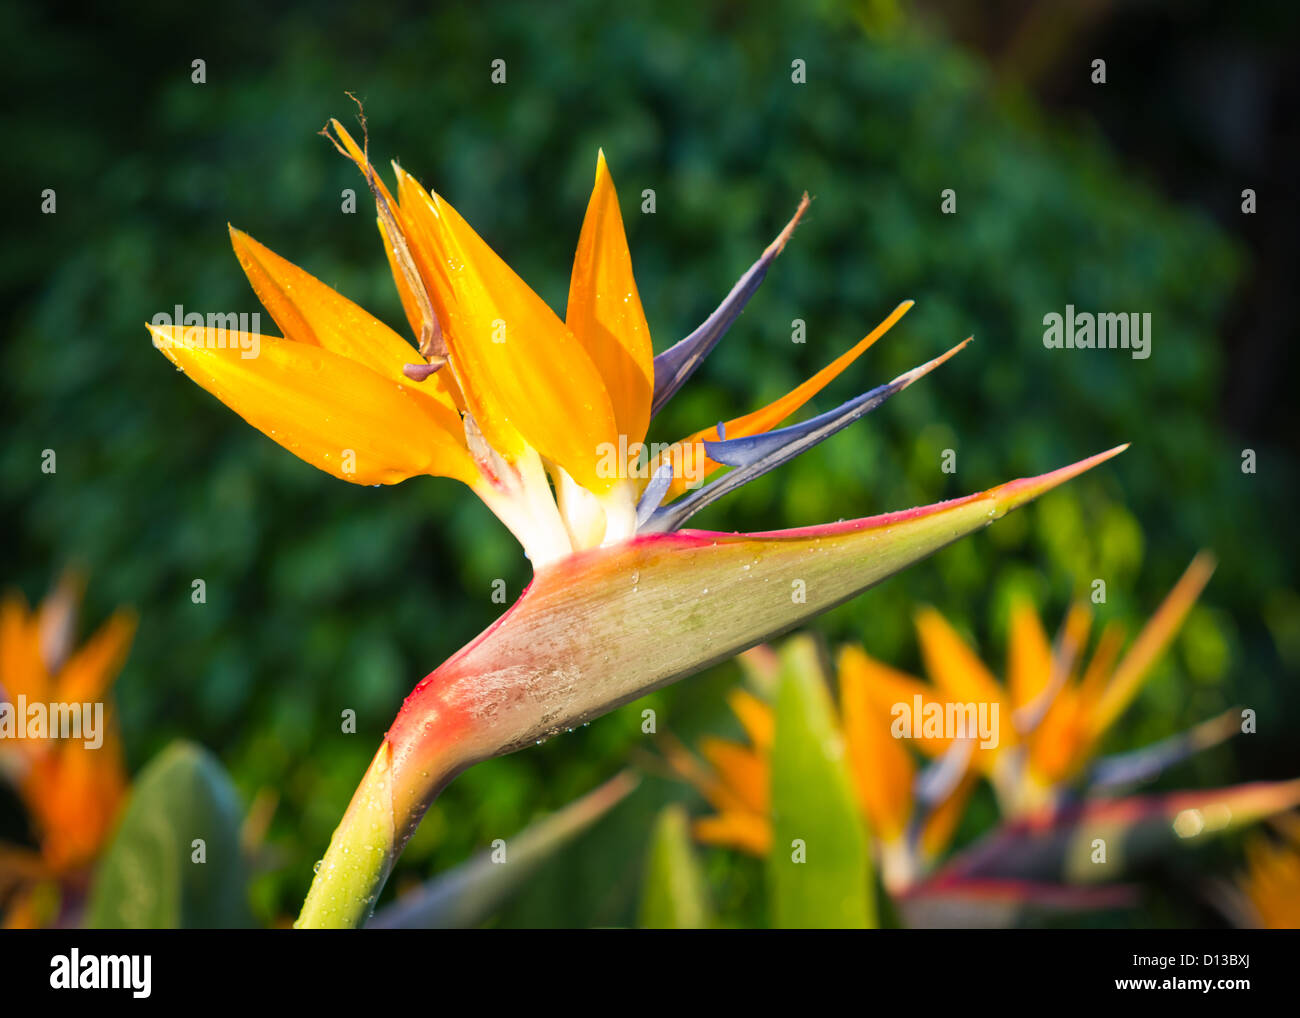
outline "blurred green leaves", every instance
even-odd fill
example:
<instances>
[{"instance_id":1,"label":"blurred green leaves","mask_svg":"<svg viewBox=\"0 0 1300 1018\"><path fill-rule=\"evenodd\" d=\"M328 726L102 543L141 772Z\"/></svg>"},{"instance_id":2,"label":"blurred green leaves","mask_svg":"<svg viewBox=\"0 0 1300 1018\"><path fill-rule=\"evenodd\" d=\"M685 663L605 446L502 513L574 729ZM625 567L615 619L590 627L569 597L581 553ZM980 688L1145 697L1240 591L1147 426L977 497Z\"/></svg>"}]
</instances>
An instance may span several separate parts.
<instances>
[{"instance_id":1,"label":"blurred green leaves","mask_svg":"<svg viewBox=\"0 0 1300 1018\"><path fill-rule=\"evenodd\" d=\"M773 844L767 861L768 899L772 927L780 928L862 928L876 925L872 871L864 822L855 802L842 739L834 719L830 693L815 640L805 635L788 640L781 649L782 666L777 689L775 739L772 750L771 797Z\"/></svg>"},{"instance_id":2,"label":"blurred green leaves","mask_svg":"<svg viewBox=\"0 0 1300 1018\"><path fill-rule=\"evenodd\" d=\"M637 776L628 770L614 777L591 792L538 821L510 839L495 839L492 848L435 878L387 907L367 924L372 928L472 928L488 920L508 897L532 879L545 861L571 846L572 842L626 797L637 786Z\"/></svg>"},{"instance_id":3,"label":"blurred green leaves","mask_svg":"<svg viewBox=\"0 0 1300 1018\"><path fill-rule=\"evenodd\" d=\"M141 632L117 691L129 758L136 770L177 735L194 735L218 751L245 797L266 786L283 792L269 838L288 863L259 879L262 922L297 909L318 856L380 736L413 683L497 617L490 584L504 578L512 601L528 578L514 542L460 486L420 480L382 491L346 486L295 460L175 373L152 348L142 323L177 302L204 312L258 310L226 241L230 220L396 326L403 320L371 217L340 214L340 195L358 176L314 134L329 115L351 116L345 88L365 99L377 165L392 157L450 200L553 306L561 309L597 146L603 146L620 189L640 292L659 351L696 326L769 240L805 188L816 201L758 297L649 437L667 441L771 400L830 361L904 297L919 302L907 321L811 408L811 415L975 333L976 341L957 361L825 446L700 515L699 526L758 531L917 505L1058 465L1125 439L1135 444L1119 462L824 617L824 634L861 641L881 660L915 669L910 609L926 600L994 649L985 602L1030 577L1045 609L1105 578L1100 622L1140 620L1198 546L1220 554L1213 661L1227 660L1225 679L1182 697L1158 677L1116 737L1116 746L1162 737L1239 701L1268 717L1300 715L1300 686L1277 678L1300 660L1300 601L1295 592L1295 474L1277 436L1229 434L1219 416L1227 299L1246 271L1238 245L1210 222L1160 196L1084 122L1046 115L994 83L980 63L878 2L862 10L874 34L861 34L845 5L698 3L502 2L487 17L464 6L229 3L219 11L151 1L86 22L31 4L0 8L0 56L25 95L6 121L5 193L14 196L16 241L0 252L6 330L0 365L6 435L0 454L0 521L11 536L4 579L35 595L64 561L82 561L91 573L90 616L129 602L141 611ZM594 725L461 777L438 802L436 831L405 856L398 879L421 879L592 788L642 743L636 704ZM1071 302L1082 308L1152 312L1152 358L1042 348L1042 316ZM631 925L638 900L630 877L606 897L521 895L503 919ZM676 726L723 718L698 681L658 693L653 705ZM1294 773L1295 743L1282 724L1263 725L1247 751L1274 774ZM1260 450L1260 474L1240 474L1244 444ZM508 60L509 85L490 84L489 60ZM39 193L57 189L58 214L40 216ZM939 214L940 190L957 190L958 214ZM808 85L790 84L792 58L808 61ZM208 60L208 84L190 83L193 57ZM357 710L357 735L339 733L341 710ZM657 214L638 213L643 188L657 190ZM957 451L957 475L937 469L944 448ZM192 579L207 581L207 605L189 601ZM45 448L58 452L58 474L38 470ZM807 343L790 343L792 319L807 321Z\"/></svg>"},{"instance_id":4,"label":"blurred green leaves","mask_svg":"<svg viewBox=\"0 0 1300 1018\"><path fill-rule=\"evenodd\" d=\"M86 922L90 928L166 929L229 928L252 925L247 902L247 870L239 839L242 810L236 792L220 763L206 750L192 743L174 742L137 776L119 827L96 871Z\"/></svg>"},{"instance_id":5,"label":"blurred green leaves","mask_svg":"<svg viewBox=\"0 0 1300 1018\"><path fill-rule=\"evenodd\" d=\"M643 929L704 929L712 924L712 912L708 889L692 842L687 811L679 804L671 804L663 808L658 816L651 834L638 922Z\"/></svg>"}]
</instances>

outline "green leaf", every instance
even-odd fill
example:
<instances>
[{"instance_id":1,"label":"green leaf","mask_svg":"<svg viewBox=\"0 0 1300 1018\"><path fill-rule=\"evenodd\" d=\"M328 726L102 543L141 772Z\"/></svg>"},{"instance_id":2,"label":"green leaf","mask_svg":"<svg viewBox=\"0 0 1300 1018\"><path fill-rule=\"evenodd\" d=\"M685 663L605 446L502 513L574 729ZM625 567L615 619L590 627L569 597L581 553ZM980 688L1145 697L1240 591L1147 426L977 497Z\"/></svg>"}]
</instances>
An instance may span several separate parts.
<instances>
[{"instance_id":1,"label":"green leaf","mask_svg":"<svg viewBox=\"0 0 1300 1018\"><path fill-rule=\"evenodd\" d=\"M877 923L866 829L852 790L842 737L835 723L833 709L816 644L808 636L789 639L781 651L782 669L777 692L775 737L772 753L772 800L773 846L766 864L771 926L778 928L871 928Z\"/></svg>"},{"instance_id":2,"label":"green leaf","mask_svg":"<svg viewBox=\"0 0 1300 1018\"><path fill-rule=\"evenodd\" d=\"M417 928L436 929L469 928L481 925L554 854L571 843L628 796L640 780L631 771L624 771L590 792L527 827L504 846L504 857L489 849L438 877L383 909L367 924L371 928Z\"/></svg>"},{"instance_id":3,"label":"green leaf","mask_svg":"<svg viewBox=\"0 0 1300 1018\"><path fill-rule=\"evenodd\" d=\"M118 830L95 875L86 922L92 928L226 928L252 925L246 898L247 872L238 837L242 810L234 788L219 761L201 746L178 740L157 756L138 777Z\"/></svg>"},{"instance_id":4,"label":"green leaf","mask_svg":"<svg viewBox=\"0 0 1300 1018\"><path fill-rule=\"evenodd\" d=\"M711 926L712 912L705 883L691 843L687 813L680 804L670 804L661 811L656 822L649 851L638 922L640 928L659 929L701 929Z\"/></svg>"}]
</instances>

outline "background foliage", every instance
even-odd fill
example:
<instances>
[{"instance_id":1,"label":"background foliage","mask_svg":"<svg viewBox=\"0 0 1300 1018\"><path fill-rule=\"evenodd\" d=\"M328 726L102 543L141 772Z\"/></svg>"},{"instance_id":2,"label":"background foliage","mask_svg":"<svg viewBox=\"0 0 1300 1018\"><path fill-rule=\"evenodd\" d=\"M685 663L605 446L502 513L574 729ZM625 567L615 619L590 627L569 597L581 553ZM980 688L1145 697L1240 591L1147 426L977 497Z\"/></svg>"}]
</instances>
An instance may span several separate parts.
<instances>
[{"instance_id":1,"label":"background foliage","mask_svg":"<svg viewBox=\"0 0 1300 1018\"><path fill-rule=\"evenodd\" d=\"M1114 747L1155 739L1238 702L1258 709L1261 733L1179 769L1173 781L1205 783L1300 773L1287 719L1300 718L1293 673L1300 656L1293 471L1278 433L1231 431L1220 412L1232 300L1255 271L1245 245L1122 160L1084 116L1052 114L929 21L879 5L568 2L466 6L228 3L220 11L150 2L113 15L5 5L0 16L4 66L24 88L3 120L14 231L0 258L5 314L3 492L7 583L37 598L67 561L88 568L90 621L125 602L141 610L140 634L116 693L134 771L176 735L201 741L228 766L245 802L268 790L279 798L268 842L275 857L254 883L254 911L266 923L294 914L334 824L404 693L502 611L489 597L498 576L518 595L528 570L509 534L455 483L427 479L383 489L349 487L291 457L182 377L152 349L142 324L163 309L257 311L225 236L227 219L399 327L404 324L369 213L342 215L340 193L361 180L315 133L331 114L352 122L346 88L365 100L376 163L392 157L448 197L547 300L561 310L597 147L604 147L621 194L640 288L658 350L697 325L809 190L815 205L753 303L687 391L657 420L651 438L670 439L775 397L840 353L906 297L918 307L813 408L826 409L975 334L962 356L830 443L696 518L702 528L767 529L892 510L966 493L1132 440L1124 457L821 619L816 630L908 669L919 666L909 615L918 601L936 605L1000 664L1009 594L1029 590L1052 621L1098 577L1110 594L1099 615L1140 623L1200 546L1215 549L1223 563L1175 649L1111 740ZM639 713L649 705L676 735L732 728L720 694L736 676L729 666L630 706L547 745L471 769L439 799L401 863L394 886L444 869L608 778L629 758L654 765ZM674 782L655 779L552 865L499 921L543 925L632 923L652 815L665 798L691 798ZM1070 303L1081 309L1151 312L1153 355L1043 349L1041 317ZM711 851L704 863L725 922L753 921L759 865ZM1144 922L1204 919L1174 892L1149 904ZM2 802L0 830L21 836L17 804ZM56 188L58 214L39 215L39 192ZM939 214L939 191L956 189L958 215ZM637 212L643 188L657 191L656 215ZM506 59L508 84L490 84L489 63ZM1242 475L1242 448L1257 450L1259 473ZM993 808L978 800L967 825L977 831ZM357 711L358 734L341 734L340 711ZM807 85L790 83L792 59L807 61ZM40 473L42 449L57 451L57 475ZM190 83L192 59L207 60L207 84ZM807 344L790 343L794 318L807 321ZM938 469L945 448L957 450L956 475ZM190 601L193 578L206 581L207 604ZM1091 55L1065 50L1083 76Z\"/></svg>"}]
</instances>

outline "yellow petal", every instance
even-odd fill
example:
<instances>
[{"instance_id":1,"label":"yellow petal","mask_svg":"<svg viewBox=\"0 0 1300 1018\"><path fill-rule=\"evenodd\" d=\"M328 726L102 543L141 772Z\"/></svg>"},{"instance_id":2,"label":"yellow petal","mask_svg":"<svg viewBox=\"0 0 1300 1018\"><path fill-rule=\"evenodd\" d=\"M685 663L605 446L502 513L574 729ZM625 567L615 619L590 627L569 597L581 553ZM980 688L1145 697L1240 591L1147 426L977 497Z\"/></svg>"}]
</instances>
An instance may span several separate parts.
<instances>
[{"instance_id":1,"label":"yellow petal","mask_svg":"<svg viewBox=\"0 0 1300 1018\"><path fill-rule=\"evenodd\" d=\"M399 195L402 217L443 330L455 376L470 411L492 447L511 460L523 452L525 443L568 472L579 485L601 495L607 494L618 477L604 477L597 469L601 448L619 448L614 415L602 380L585 349L549 308L472 229L446 201L425 192L409 175L399 171Z\"/></svg>"},{"instance_id":2,"label":"yellow petal","mask_svg":"<svg viewBox=\"0 0 1300 1018\"><path fill-rule=\"evenodd\" d=\"M6 594L0 606L0 686L9 697L26 696L29 701L48 701L50 679L41 653L39 624L37 616L29 611L26 601L19 594Z\"/></svg>"},{"instance_id":3,"label":"yellow petal","mask_svg":"<svg viewBox=\"0 0 1300 1018\"><path fill-rule=\"evenodd\" d=\"M308 273L231 226L232 246L257 296L287 339L295 342L317 345L365 366L380 375L427 394L454 409L456 404L447 386L451 376L439 371L420 384L405 377L403 366L424 361L415 349L385 324Z\"/></svg>"},{"instance_id":4,"label":"yellow petal","mask_svg":"<svg viewBox=\"0 0 1300 1018\"><path fill-rule=\"evenodd\" d=\"M858 665L867 675L867 689L872 697L877 711L893 719L895 705L906 704L909 710L913 708L916 696L920 696L925 704L933 703L946 704L949 699L934 687L910 675L892 668L865 654ZM948 751L952 743L950 738L919 735L914 730L912 742L927 756L938 757Z\"/></svg>"},{"instance_id":5,"label":"yellow petal","mask_svg":"<svg viewBox=\"0 0 1300 1018\"><path fill-rule=\"evenodd\" d=\"M734 795L740 806L749 811L766 814L770 797L770 769L767 761L753 750L734 742L714 737L706 737L700 741L700 753L712 766L728 790Z\"/></svg>"},{"instance_id":6,"label":"yellow petal","mask_svg":"<svg viewBox=\"0 0 1300 1018\"><path fill-rule=\"evenodd\" d=\"M1175 586L1138 636L1120 663L1096 706L1092 720L1093 734L1101 734L1127 708L1152 668L1171 642L1214 571L1215 563L1213 556L1202 551L1193 560Z\"/></svg>"},{"instance_id":7,"label":"yellow petal","mask_svg":"<svg viewBox=\"0 0 1300 1018\"><path fill-rule=\"evenodd\" d=\"M913 806L912 788L915 775L915 766L901 740L894 738L891 729L892 720L889 712L880 710L870 688L872 681L872 662L860 648L849 646L842 649L838 661L839 686L848 760L860 801L876 836L885 841L893 841L905 831Z\"/></svg>"},{"instance_id":8,"label":"yellow petal","mask_svg":"<svg viewBox=\"0 0 1300 1018\"><path fill-rule=\"evenodd\" d=\"M774 712L769 705L744 689L737 687L731 690L728 695L728 702L732 710L736 715L755 749L764 754L769 752L774 741L775 721Z\"/></svg>"},{"instance_id":9,"label":"yellow petal","mask_svg":"<svg viewBox=\"0 0 1300 1018\"><path fill-rule=\"evenodd\" d=\"M127 787L120 740L114 725L110 725L101 745L95 749L86 748L81 740L73 739L56 742L53 749L35 759L22 784L22 797L34 820L41 842L42 855L47 865L57 872L79 869L94 859L106 841Z\"/></svg>"},{"instance_id":10,"label":"yellow petal","mask_svg":"<svg viewBox=\"0 0 1300 1018\"><path fill-rule=\"evenodd\" d=\"M950 699L962 703L1002 703L1002 688L969 646L938 612L931 608L923 608L917 613L916 624L920 645L928 674ZM1006 737L1011 726L1004 724L1001 742L1004 747L1009 741Z\"/></svg>"},{"instance_id":11,"label":"yellow petal","mask_svg":"<svg viewBox=\"0 0 1300 1018\"><path fill-rule=\"evenodd\" d=\"M1018 598L1012 608L1008 650L1008 678L1013 705L1018 709L1032 703L1046 688L1053 671L1053 658L1051 644L1031 603L1024 599Z\"/></svg>"},{"instance_id":12,"label":"yellow petal","mask_svg":"<svg viewBox=\"0 0 1300 1018\"><path fill-rule=\"evenodd\" d=\"M150 325L156 344L170 360L244 419L302 459L342 479L361 484L392 484L418 474L437 474L476 484L479 476L466 449L456 412L410 385L385 378L358 363L323 348L274 337ZM258 356L243 357L254 349Z\"/></svg>"},{"instance_id":13,"label":"yellow petal","mask_svg":"<svg viewBox=\"0 0 1300 1018\"><path fill-rule=\"evenodd\" d=\"M119 610L66 662L57 679L57 699L67 703L86 703L101 700L123 665L136 630L136 619L133 613Z\"/></svg>"},{"instance_id":14,"label":"yellow petal","mask_svg":"<svg viewBox=\"0 0 1300 1018\"><path fill-rule=\"evenodd\" d=\"M751 413L725 422L724 431L727 439L746 437L764 433L776 427L801 408L837 377L882 336L913 306L913 301L905 301L863 339L807 380L777 400ZM706 455L704 440L718 440L717 426L710 426L682 439L660 455L658 462L682 463L682 476L674 476L663 501L668 502L685 493L690 483L698 483L722 466ZM653 464L647 475L653 475Z\"/></svg>"},{"instance_id":15,"label":"yellow petal","mask_svg":"<svg viewBox=\"0 0 1300 1018\"><path fill-rule=\"evenodd\" d=\"M696 839L707 844L739 850L755 856L764 856L770 851L772 836L771 827L766 817L749 813L733 812L697 819L691 827Z\"/></svg>"},{"instance_id":16,"label":"yellow petal","mask_svg":"<svg viewBox=\"0 0 1300 1018\"><path fill-rule=\"evenodd\" d=\"M401 267L401 257L397 246L391 238L390 232L382 217L377 219L377 225L384 243L385 252L403 309L414 336L419 337L424 327L424 314L421 302L414 292Z\"/></svg>"},{"instance_id":17,"label":"yellow petal","mask_svg":"<svg viewBox=\"0 0 1300 1018\"><path fill-rule=\"evenodd\" d=\"M968 771L946 799L934 809L924 823L920 843L923 854L928 859L936 859L946 850L966 809L977 783L975 772Z\"/></svg>"},{"instance_id":18,"label":"yellow petal","mask_svg":"<svg viewBox=\"0 0 1300 1018\"><path fill-rule=\"evenodd\" d=\"M1090 711L1101 696L1113 672L1114 666L1124 642L1125 633L1123 624L1116 620L1112 620L1103 628L1096 647L1079 683L1079 690L1081 698Z\"/></svg>"},{"instance_id":19,"label":"yellow petal","mask_svg":"<svg viewBox=\"0 0 1300 1018\"><path fill-rule=\"evenodd\" d=\"M1032 777L1041 786L1050 788L1072 777L1086 760L1086 749L1090 741L1087 720L1078 689L1068 685L1060 689L1039 725L1028 738L1029 746L1028 755Z\"/></svg>"},{"instance_id":20,"label":"yellow petal","mask_svg":"<svg viewBox=\"0 0 1300 1018\"><path fill-rule=\"evenodd\" d=\"M365 178L376 203L378 225L399 296L413 333L419 340L421 353L445 354L436 336L439 323L412 251L399 206L372 166L365 151L357 145L350 135L335 118L329 123L335 133L331 136L328 127L322 132L343 154L354 162ZM458 409L464 408L455 383L449 379L444 379L455 396Z\"/></svg>"},{"instance_id":21,"label":"yellow petal","mask_svg":"<svg viewBox=\"0 0 1300 1018\"><path fill-rule=\"evenodd\" d=\"M735 795L718 776L716 772L699 761L691 752L670 736L665 736L662 741L662 750L669 765L681 778L689 783L719 812L743 808Z\"/></svg>"},{"instance_id":22,"label":"yellow petal","mask_svg":"<svg viewBox=\"0 0 1300 1018\"><path fill-rule=\"evenodd\" d=\"M630 444L643 441L648 428L654 384L653 347L634 277L628 246L614 186L602 151L598 156L594 188L584 218L572 272L566 312L566 324L590 356L604 382L614 412L617 428Z\"/></svg>"}]
</instances>

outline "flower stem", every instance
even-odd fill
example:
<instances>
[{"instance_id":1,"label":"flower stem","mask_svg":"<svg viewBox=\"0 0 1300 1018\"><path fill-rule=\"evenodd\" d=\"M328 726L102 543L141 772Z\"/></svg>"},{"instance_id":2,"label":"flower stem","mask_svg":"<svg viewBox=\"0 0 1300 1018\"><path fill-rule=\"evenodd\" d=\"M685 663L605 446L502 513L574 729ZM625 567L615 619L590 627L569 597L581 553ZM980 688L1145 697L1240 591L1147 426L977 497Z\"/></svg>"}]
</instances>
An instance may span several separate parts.
<instances>
[{"instance_id":1,"label":"flower stem","mask_svg":"<svg viewBox=\"0 0 1300 1018\"><path fill-rule=\"evenodd\" d=\"M394 823L391 805L391 785L387 777L391 755L389 744L385 741L369 767L331 841L325 856L317 866L315 875L295 928L348 928L360 926L370 914L394 861Z\"/></svg>"},{"instance_id":2,"label":"flower stem","mask_svg":"<svg viewBox=\"0 0 1300 1018\"><path fill-rule=\"evenodd\" d=\"M409 700L371 762L320 863L294 928L358 928L369 918L396 859L436 795L460 768L449 764L442 751L447 745L433 724L411 725L412 704Z\"/></svg>"}]
</instances>

